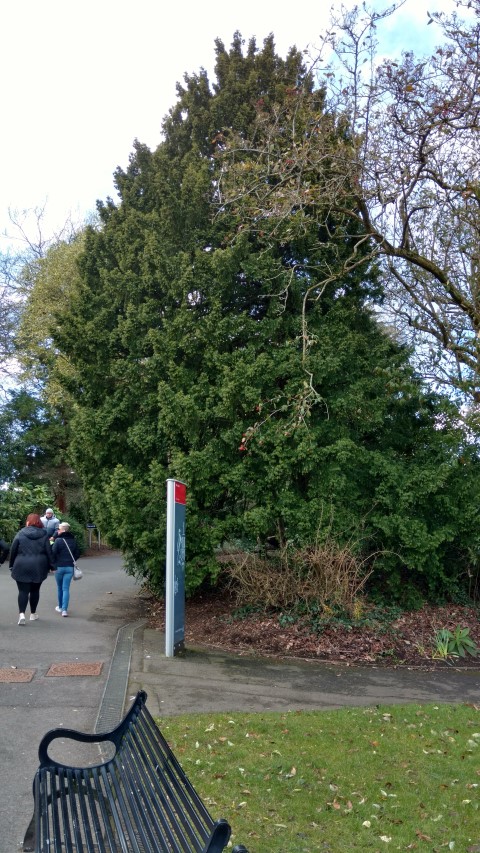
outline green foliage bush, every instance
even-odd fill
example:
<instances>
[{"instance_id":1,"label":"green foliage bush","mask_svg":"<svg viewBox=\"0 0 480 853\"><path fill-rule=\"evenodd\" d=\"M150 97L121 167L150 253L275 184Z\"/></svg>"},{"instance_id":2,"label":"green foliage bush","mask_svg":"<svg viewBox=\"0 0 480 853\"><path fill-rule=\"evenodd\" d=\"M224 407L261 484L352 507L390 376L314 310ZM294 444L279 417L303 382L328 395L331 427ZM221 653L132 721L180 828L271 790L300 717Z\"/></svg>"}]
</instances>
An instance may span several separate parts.
<instances>
[{"instance_id":1,"label":"green foliage bush","mask_svg":"<svg viewBox=\"0 0 480 853\"><path fill-rule=\"evenodd\" d=\"M54 502L51 495L46 487L27 484L16 485L12 484L0 490L0 536L8 542L12 541L18 530L24 526L27 516L31 513L37 513L42 516L46 506L52 506L57 517L62 521L68 522L82 552L85 550L85 529L74 517L61 512L54 507Z\"/></svg>"},{"instance_id":2,"label":"green foliage bush","mask_svg":"<svg viewBox=\"0 0 480 853\"><path fill-rule=\"evenodd\" d=\"M85 528L76 518L69 514L57 512L56 513L60 520L66 522L70 525L70 531L75 538L81 553L85 552L86 546L86 535Z\"/></svg>"},{"instance_id":3,"label":"green foliage bush","mask_svg":"<svg viewBox=\"0 0 480 853\"><path fill-rule=\"evenodd\" d=\"M46 506L53 505L51 494L45 486L36 486L27 483L20 485L10 484L0 490L0 536L10 543L16 534L25 524L27 516L31 513L37 513L42 516Z\"/></svg>"}]
</instances>

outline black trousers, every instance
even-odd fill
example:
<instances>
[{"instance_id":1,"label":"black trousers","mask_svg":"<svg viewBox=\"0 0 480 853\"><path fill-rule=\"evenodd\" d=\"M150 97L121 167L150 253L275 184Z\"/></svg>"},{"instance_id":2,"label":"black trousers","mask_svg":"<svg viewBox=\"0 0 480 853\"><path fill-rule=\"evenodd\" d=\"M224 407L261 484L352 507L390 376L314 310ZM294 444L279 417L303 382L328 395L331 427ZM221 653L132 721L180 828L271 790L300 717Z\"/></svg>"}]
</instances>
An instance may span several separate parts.
<instances>
[{"instance_id":1,"label":"black trousers","mask_svg":"<svg viewBox=\"0 0 480 853\"><path fill-rule=\"evenodd\" d=\"M40 596L40 591L41 583L23 582L16 581L18 589L18 603L19 613L25 613L28 604L30 601L30 607L31 613L35 613L37 608Z\"/></svg>"}]
</instances>

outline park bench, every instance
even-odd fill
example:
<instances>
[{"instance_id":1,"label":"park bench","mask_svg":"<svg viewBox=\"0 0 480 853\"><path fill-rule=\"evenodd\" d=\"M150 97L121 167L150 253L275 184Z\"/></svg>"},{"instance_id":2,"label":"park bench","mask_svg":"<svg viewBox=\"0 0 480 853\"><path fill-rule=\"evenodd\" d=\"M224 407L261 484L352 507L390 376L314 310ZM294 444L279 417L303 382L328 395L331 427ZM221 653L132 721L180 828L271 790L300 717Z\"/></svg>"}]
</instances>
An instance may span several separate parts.
<instances>
[{"instance_id":1,"label":"park bench","mask_svg":"<svg viewBox=\"0 0 480 853\"><path fill-rule=\"evenodd\" d=\"M33 782L34 814L24 840L23 851L33 850L37 853L165 853L219 853L224 850L230 838L231 830L227 820L214 821L186 775L146 707L147 693L140 691L122 722L111 733L89 734L62 728L47 732L39 746L39 766ZM97 744L103 755L108 751L107 758L86 767L67 766L51 758L47 749L55 739L76 741L85 744ZM236 845L231 853L248 853L244 845Z\"/></svg>"}]
</instances>

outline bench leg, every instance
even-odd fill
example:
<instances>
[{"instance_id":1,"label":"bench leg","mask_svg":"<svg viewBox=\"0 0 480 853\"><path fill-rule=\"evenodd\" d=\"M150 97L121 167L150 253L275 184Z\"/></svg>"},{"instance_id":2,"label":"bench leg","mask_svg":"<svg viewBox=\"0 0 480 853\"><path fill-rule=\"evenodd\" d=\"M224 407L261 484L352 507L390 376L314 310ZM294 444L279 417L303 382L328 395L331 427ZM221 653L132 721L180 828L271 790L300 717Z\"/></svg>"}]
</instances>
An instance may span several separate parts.
<instances>
[{"instance_id":1,"label":"bench leg","mask_svg":"<svg viewBox=\"0 0 480 853\"><path fill-rule=\"evenodd\" d=\"M35 815L33 815L25 834L22 849L26 853L31 853L31 851L34 851L35 843Z\"/></svg>"}]
</instances>

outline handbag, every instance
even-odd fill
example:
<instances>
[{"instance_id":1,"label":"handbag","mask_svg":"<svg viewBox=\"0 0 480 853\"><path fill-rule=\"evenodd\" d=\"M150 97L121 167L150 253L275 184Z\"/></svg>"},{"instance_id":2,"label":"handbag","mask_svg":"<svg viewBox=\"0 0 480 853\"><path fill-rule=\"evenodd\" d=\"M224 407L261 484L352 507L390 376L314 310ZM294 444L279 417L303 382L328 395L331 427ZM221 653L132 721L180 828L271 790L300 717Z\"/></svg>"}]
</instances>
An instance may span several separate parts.
<instances>
[{"instance_id":1,"label":"handbag","mask_svg":"<svg viewBox=\"0 0 480 853\"><path fill-rule=\"evenodd\" d=\"M69 546L65 539L61 539L66 546L69 552L73 562L73 580L80 580L83 576L83 572L78 566L73 555Z\"/></svg>"}]
</instances>

